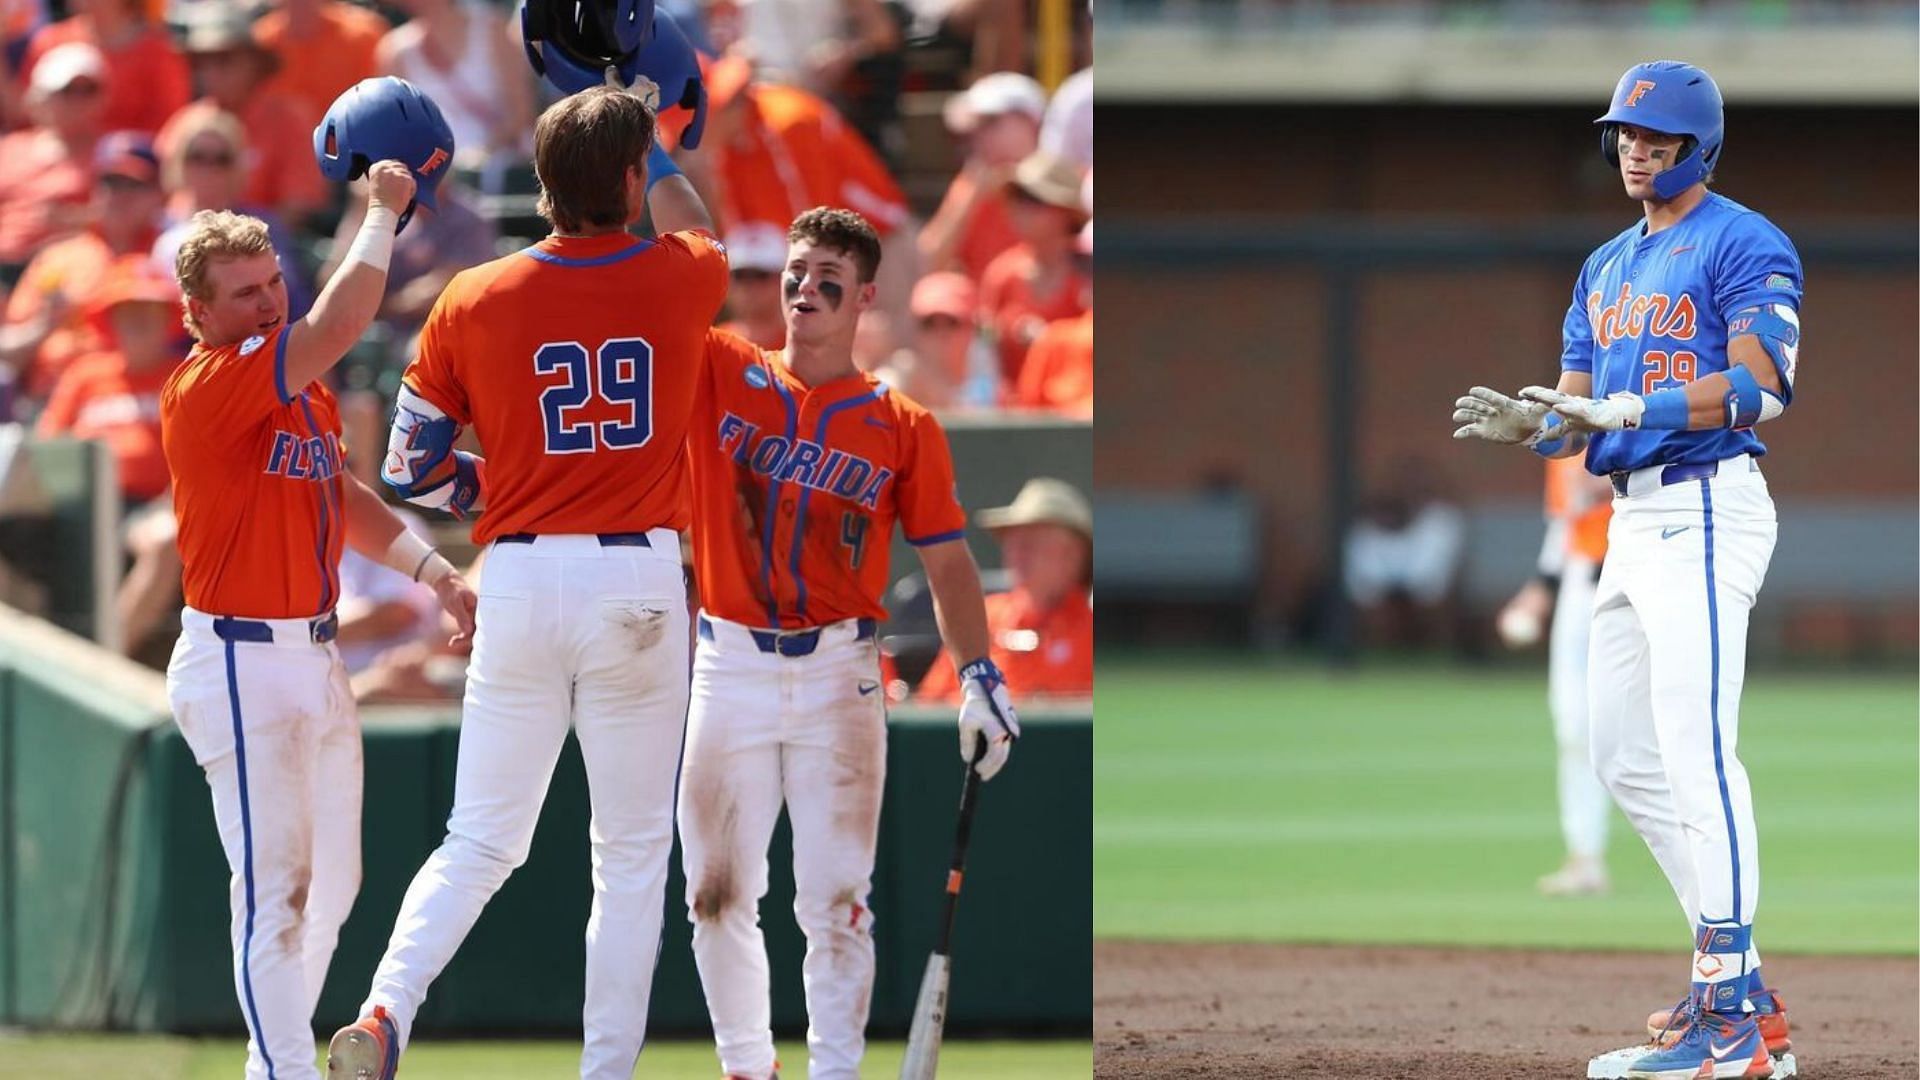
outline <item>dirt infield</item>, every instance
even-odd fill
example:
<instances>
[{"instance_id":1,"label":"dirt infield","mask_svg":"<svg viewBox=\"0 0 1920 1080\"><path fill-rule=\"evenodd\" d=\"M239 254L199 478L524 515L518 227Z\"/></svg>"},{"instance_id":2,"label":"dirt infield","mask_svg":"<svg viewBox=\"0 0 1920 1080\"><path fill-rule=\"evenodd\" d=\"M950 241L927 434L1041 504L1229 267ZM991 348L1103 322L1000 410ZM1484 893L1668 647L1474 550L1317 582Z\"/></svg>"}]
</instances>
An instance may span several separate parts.
<instances>
[{"instance_id":1,"label":"dirt infield","mask_svg":"<svg viewBox=\"0 0 1920 1080\"><path fill-rule=\"evenodd\" d=\"M1095 1080L1152 1077L1369 1078L1526 1078L1536 1080L1584 1077L1587 1058L1631 1043L1645 1014L1681 995L1680 958L1652 954L1252 945L1181 945L1097 941L1095 953ZM1920 963L1913 958L1782 957L1769 958L1765 971L1787 1002L1800 1075L1815 1080L1911 1080L1920 1073Z\"/></svg>"}]
</instances>

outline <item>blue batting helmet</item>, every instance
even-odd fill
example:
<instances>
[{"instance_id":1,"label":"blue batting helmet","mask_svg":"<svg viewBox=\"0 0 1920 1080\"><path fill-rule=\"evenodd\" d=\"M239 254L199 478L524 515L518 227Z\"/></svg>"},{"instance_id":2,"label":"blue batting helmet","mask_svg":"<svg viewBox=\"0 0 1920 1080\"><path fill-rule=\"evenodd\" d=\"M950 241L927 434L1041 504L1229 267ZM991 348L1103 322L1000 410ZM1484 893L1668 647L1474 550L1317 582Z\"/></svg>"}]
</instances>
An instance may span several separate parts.
<instances>
[{"instance_id":1,"label":"blue batting helmet","mask_svg":"<svg viewBox=\"0 0 1920 1080\"><path fill-rule=\"evenodd\" d=\"M1602 153L1610 164L1618 166L1617 124L1627 124L1664 134L1685 136L1678 162L1654 177L1655 193L1667 200L1707 178L1718 164L1724 133L1722 94L1708 74L1698 67L1677 61L1655 61L1631 67L1619 80L1608 112L1594 122L1602 125Z\"/></svg>"},{"instance_id":2,"label":"blue batting helmet","mask_svg":"<svg viewBox=\"0 0 1920 1080\"><path fill-rule=\"evenodd\" d=\"M527 56L535 72L565 95L606 84L607 69L614 69L622 86L630 85L638 68L640 51L653 39L655 23L654 0L526 0L521 9L522 35Z\"/></svg>"},{"instance_id":3,"label":"blue batting helmet","mask_svg":"<svg viewBox=\"0 0 1920 1080\"><path fill-rule=\"evenodd\" d=\"M331 181L343 182L363 177L374 162L391 159L400 161L410 169L416 181L415 199L399 217L400 230L411 220L415 202L437 210L436 187L447 171L456 147L452 131L437 105L408 81L390 76L362 80L337 97L314 132L315 155L321 173Z\"/></svg>"},{"instance_id":4,"label":"blue batting helmet","mask_svg":"<svg viewBox=\"0 0 1920 1080\"><path fill-rule=\"evenodd\" d=\"M707 95L696 52L673 18L663 10L655 15L655 31L653 39L638 55L637 74L652 82L658 89L657 98L650 98L648 103L657 113L676 106L685 108L694 115L681 137L680 146L689 149L698 148L703 132L707 106Z\"/></svg>"}]
</instances>

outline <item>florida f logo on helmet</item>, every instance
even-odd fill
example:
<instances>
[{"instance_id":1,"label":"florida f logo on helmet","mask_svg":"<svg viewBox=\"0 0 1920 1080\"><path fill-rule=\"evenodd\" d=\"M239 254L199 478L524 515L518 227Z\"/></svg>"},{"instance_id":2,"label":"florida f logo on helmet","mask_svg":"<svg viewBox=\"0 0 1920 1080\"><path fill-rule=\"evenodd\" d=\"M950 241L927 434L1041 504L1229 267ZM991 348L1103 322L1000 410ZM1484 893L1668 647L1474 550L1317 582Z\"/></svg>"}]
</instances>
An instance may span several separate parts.
<instances>
[{"instance_id":1,"label":"florida f logo on helmet","mask_svg":"<svg viewBox=\"0 0 1920 1080\"><path fill-rule=\"evenodd\" d=\"M1623 107L1633 107L1637 105L1641 97L1657 85L1654 81L1641 79L1643 80L1636 80L1630 92L1623 103Z\"/></svg>"}]
</instances>

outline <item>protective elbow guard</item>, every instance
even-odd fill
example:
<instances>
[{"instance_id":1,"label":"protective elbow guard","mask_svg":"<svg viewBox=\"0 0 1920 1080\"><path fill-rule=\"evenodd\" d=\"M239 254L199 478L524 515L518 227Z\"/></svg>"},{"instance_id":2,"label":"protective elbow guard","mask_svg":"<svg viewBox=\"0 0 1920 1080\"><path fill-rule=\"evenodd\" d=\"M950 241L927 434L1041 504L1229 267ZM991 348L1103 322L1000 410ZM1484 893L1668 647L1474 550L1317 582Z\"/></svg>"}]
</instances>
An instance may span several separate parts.
<instances>
[{"instance_id":1,"label":"protective elbow guard","mask_svg":"<svg viewBox=\"0 0 1920 1080\"><path fill-rule=\"evenodd\" d=\"M398 392L390 435L389 450L382 467L382 480L404 499L411 501L438 488L441 482L427 484L426 479L435 473L451 452L460 430L458 425L441 410L403 384Z\"/></svg>"}]
</instances>

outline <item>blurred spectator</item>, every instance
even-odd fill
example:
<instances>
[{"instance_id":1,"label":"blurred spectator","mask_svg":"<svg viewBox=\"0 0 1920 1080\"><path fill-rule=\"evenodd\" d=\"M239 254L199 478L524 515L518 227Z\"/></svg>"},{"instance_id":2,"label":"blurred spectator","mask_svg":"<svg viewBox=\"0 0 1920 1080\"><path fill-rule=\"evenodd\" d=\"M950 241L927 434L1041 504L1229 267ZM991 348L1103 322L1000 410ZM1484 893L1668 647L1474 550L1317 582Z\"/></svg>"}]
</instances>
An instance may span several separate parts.
<instances>
[{"instance_id":1,"label":"blurred spectator","mask_svg":"<svg viewBox=\"0 0 1920 1080\"><path fill-rule=\"evenodd\" d=\"M90 303L90 313L108 326L100 350L75 360L63 373L36 430L41 437L65 436L102 440L115 457L123 500L129 508L125 540L132 563L114 599L124 652L136 655L180 606L180 566L170 505L163 498L171 483L160 439L159 395L166 380L188 350L180 317L180 297L173 280L154 267L143 254L117 259Z\"/></svg>"},{"instance_id":2,"label":"blurred spectator","mask_svg":"<svg viewBox=\"0 0 1920 1080\"><path fill-rule=\"evenodd\" d=\"M979 283L993 259L1018 242L1007 204L1006 187L1017 165L1036 150L1046 98L1041 86L1027 75L1001 71L980 80L963 93L949 99L945 119L950 130L967 140L966 157L937 209L920 233L918 245L923 264L929 270L957 269Z\"/></svg>"},{"instance_id":3,"label":"blurred spectator","mask_svg":"<svg viewBox=\"0 0 1920 1080\"><path fill-rule=\"evenodd\" d=\"M1087 283L1074 265L1073 248L1086 219L1081 203L1081 175L1073 163L1041 151L1021 161L1008 188L1010 216L1020 242L997 257L988 268L981 282L982 315L994 332L1001 359L1001 374L1006 386L1017 387L1029 347L1048 322L1075 317L1084 312Z\"/></svg>"},{"instance_id":4,"label":"blurred spectator","mask_svg":"<svg viewBox=\"0 0 1920 1080\"><path fill-rule=\"evenodd\" d=\"M28 85L27 106L35 126L0 137L0 286L12 283L33 253L50 237L83 226L86 220L86 205L92 185L92 156L102 129L104 59L94 46L75 42L51 50L41 58Z\"/></svg>"},{"instance_id":5,"label":"blurred spectator","mask_svg":"<svg viewBox=\"0 0 1920 1080\"><path fill-rule=\"evenodd\" d=\"M240 118L246 134L248 184L244 202L271 209L296 229L306 214L326 203L327 189L314 163L312 132L322 114L311 112L303 100L265 84L278 65L275 55L257 43L244 10L230 0L196 0L185 35L185 48L203 96L178 112L164 127L158 140L162 152L170 156L183 131L199 126L207 113L224 110Z\"/></svg>"},{"instance_id":6,"label":"blurred spectator","mask_svg":"<svg viewBox=\"0 0 1920 1080\"><path fill-rule=\"evenodd\" d=\"M288 288L289 320L303 317L311 305L314 294L297 240L271 209L246 203L247 176L244 168L246 145L244 129L235 115L218 109L197 111L183 120L173 133L174 140L162 162L161 176L167 196L166 227L152 249L154 260L162 269L172 269L181 243L192 230L192 215L202 210L230 210L248 214L266 222Z\"/></svg>"},{"instance_id":7,"label":"blurred spectator","mask_svg":"<svg viewBox=\"0 0 1920 1080\"><path fill-rule=\"evenodd\" d=\"M780 281L788 247L785 227L765 222L748 222L731 229L724 238L731 274L731 283L726 308L730 318L722 327L764 348L779 349L785 346L784 306Z\"/></svg>"},{"instance_id":8,"label":"blurred spectator","mask_svg":"<svg viewBox=\"0 0 1920 1080\"><path fill-rule=\"evenodd\" d=\"M1363 640L1372 645L1428 646L1450 644L1457 619L1455 588L1464 549L1466 525L1462 510L1439 495L1430 482L1431 464L1410 460L1397 463L1389 472L1390 479L1366 501L1345 542L1345 590L1361 614Z\"/></svg>"},{"instance_id":9,"label":"blurred spectator","mask_svg":"<svg viewBox=\"0 0 1920 1080\"><path fill-rule=\"evenodd\" d=\"M43 248L27 266L8 303L4 325L0 325L0 365L15 373L27 396L44 401L68 365L80 355L105 347L98 325L86 317L110 267L123 256L149 257L160 220L162 201L158 164L150 138L138 132L116 132L97 142L94 165L97 172L91 203L93 222L88 228Z\"/></svg>"},{"instance_id":10,"label":"blurred spectator","mask_svg":"<svg viewBox=\"0 0 1920 1080\"><path fill-rule=\"evenodd\" d=\"M456 273L496 258L497 231L495 225L472 209L470 193L450 177L437 188L438 211L419 204L407 229L394 239L385 295L377 318L401 352L388 359L402 365L412 352L410 340L420 328L447 283ZM338 229L329 262L323 268L319 279L328 281L337 270L365 216L364 179L356 182Z\"/></svg>"},{"instance_id":11,"label":"blurred spectator","mask_svg":"<svg viewBox=\"0 0 1920 1080\"><path fill-rule=\"evenodd\" d=\"M1094 89L1093 68L1087 67L1068 76L1055 91L1047 107L1039 135L1039 148L1072 161L1084 171L1093 168L1093 99Z\"/></svg>"},{"instance_id":12,"label":"blurred spectator","mask_svg":"<svg viewBox=\"0 0 1920 1080\"><path fill-rule=\"evenodd\" d=\"M455 137L456 161L465 167L480 168L497 155L503 162L528 158L533 125L532 90L525 56L511 44L505 19L493 8L473 0L399 0L412 19L384 34L376 53L378 71L408 80L440 107Z\"/></svg>"},{"instance_id":13,"label":"blurred spectator","mask_svg":"<svg viewBox=\"0 0 1920 1080\"><path fill-rule=\"evenodd\" d=\"M38 62L50 51L68 42L83 42L99 49L105 61L105 100L102 127L106 130L137 130L153 136L171 115L190 100L189 70L165 25L148 17L146 0L70 0L71 17L42 28L31 41L21 68L29 78Z\"/></svg>"},{"instance_id":14,"label":"blurred spectator","mask_svg":"<svg viewBox=\"0 0 1920 1080\"><path fill-rule=\"evenodd\" d=\"M180 296L174 283L140 254L115 259L86 307L88 317L102 322L106 332L98 336L96 349L75 358L61 374L35 428L40 437L67 436L105 441L115 457L122 498L132 508L166 493L170 477L160 443L158 397L163 384L187 351L179 310Z\"/></svg>"},{"instance_id":15,"label":"blurred spectator","mask_svg":"<svg viewBox=\"0 0 1920 1080\"><path fill-rule=\"evenodd\" d=\"M987 356L976 370L978 336L976 287L963 275L948 271L928 274L915 285L909 305L916 332L911 347L900 349L875 374L913 401L936 411L964 406L991 407L997 399L997 360ZM977 372L985 377L984 386L977 388L969 383Z\"/></svg>"},{"instance_id":16,"label":"blurred spectator","mask_svg":"<svg viewBox=\"0 0 1920 1080\"><path fill-rule=\"evenodd\" d=\"M1025 66L1027 5L1019 0L902 0L911 15L912 35L918 48L962 51L968 78L978 78L992 72L1011 70Z\"/></svg>"},{"instance_id":17,"label":"blurred spectator","mask_svg":"<svg viewBox=\"0 0 1920 1080\"><path fill-rule=\"evenodd\" d=\"M1034 342L1025 361L1014 397L1017 404L1092 420L1094 385L1092 231L1091 221L1082 230L1076 246L1076 271L1084 285L1083 302L1086 309L1080 316L1048 323Z\"/></svg>"},{"instance_id":18,"label":"blurred spectator","mask_svg":"<svg viewBox=\"0 0 1920 1080\"><path fill-rule=\"evenodd\" d=\"M739 20L738 41L733 50L751 60L764 80L802 88L822 98L841 90L857 61L900 49L902 36L899 25L880 0L742 0L734 6Z\"/></svg>"},{"instance_id":19,"label":"blurred spectator","mask_svg":"<svg viewBox=\"0 0 1920 1080\"><path fill-rule=\"evenodd\" d=\"M262 47L278 59L278 69L268 86L298 100L317 122L340 94L361 80L377 75L376 50L390 26L384 18L365 8L335 0L281 0L257 20L252 32ZM199 3L222 2L226 0L194 0Z\"/></svg>"},{"instance_id":20,"label":"blurred spectator","mask_svg":"<svg viewBox=\"0 0 1920 1080\"><path fill-rule=\"evenodd\" d=\"M713 203L725 228L741 222L790 222L803 211L821 205L844 207L862 214L885 239L906 221L908 210L904 194L872 148L821 99L798 88L754 81L752 65L740 57L724 57L708 66L709 115L701 149L710 152L718 199ZM684 110L672 110L662 120L677 138L690 118Z\"/></svg>"},{"instance_id":21,"label":"blurred spectator","mask_svg":"<svg viewBox=\"0 0 1920 1080\"><path fill-rule=\"evenodd\" d=\"M975 522L993 531L1013 586L1008 592L986 597L991 657L1021 701L1050 696L1086 696L1094 692L1092 587L1093 514L1084 496L1065 481L1038 477L1026 483L1010 506L978 511ZM952 660L943 654L929 669L916 695L930 701L960 702L962 693Z\"/></svg>"},{"instance_id":22,"label":"blurred spectator","mask_svg":"<svg viewBox=\"0 0 1920 1080\"><path fill-rule=\"evenodd\" d=\"M439 606L430 587L410 580L407 576L347 547L343 553L340 568L339 628L336 643L349 675L357 675L371 667L382 653L419 642L439 626ZM366 390L349 390L339 393L339 408L347 451L347 468L362 482L377 492L387 490L378 475L386 445L387 411L380 395ZM430 544L434 542L427 522L409 508L394 506L394 511L410 530Z\"/></svg>"}]
</instances>

